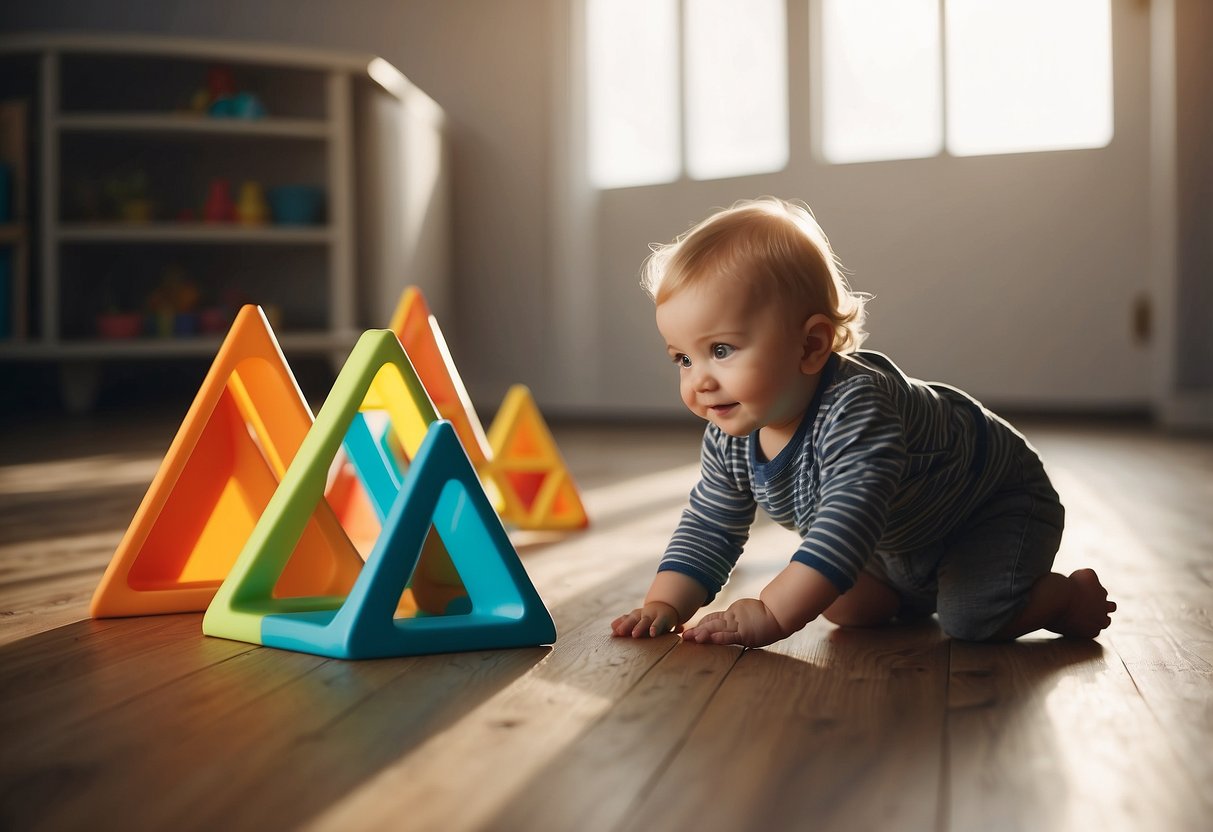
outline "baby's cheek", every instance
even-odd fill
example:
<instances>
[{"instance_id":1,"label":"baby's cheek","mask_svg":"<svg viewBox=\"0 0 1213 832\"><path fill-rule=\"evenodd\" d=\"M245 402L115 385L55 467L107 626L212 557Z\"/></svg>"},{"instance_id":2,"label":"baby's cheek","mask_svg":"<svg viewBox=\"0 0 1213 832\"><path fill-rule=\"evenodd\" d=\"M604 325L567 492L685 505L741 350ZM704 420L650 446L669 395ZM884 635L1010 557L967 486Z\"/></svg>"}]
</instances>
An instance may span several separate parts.
<instances>
[{"instance_id":1,"label":"baby's cheek","mask_svg":"<svg viewBox=\"0 0 1213 832\"><path fill-rule=\"evenodd\" d=\"M680 396L685 405L693 411L695 410L694 403L694 396L693 391L688 384L684 382L680 384Z\"/></svg>"}]
</instances>

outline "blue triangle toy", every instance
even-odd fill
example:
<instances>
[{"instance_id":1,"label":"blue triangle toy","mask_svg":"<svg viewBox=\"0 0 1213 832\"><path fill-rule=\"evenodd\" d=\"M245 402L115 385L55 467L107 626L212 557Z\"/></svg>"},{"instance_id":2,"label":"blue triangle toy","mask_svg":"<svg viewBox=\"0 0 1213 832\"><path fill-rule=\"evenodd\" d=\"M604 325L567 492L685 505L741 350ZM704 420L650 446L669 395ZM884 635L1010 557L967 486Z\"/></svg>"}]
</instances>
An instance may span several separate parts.
<instances>
[{"instance_id":1,"label":"blue triangle toy","mask_svg":"<svg viewBox=\"0 0 1213 832\"><path fill-rule=\"evenodd\" d=\"M433 422L386 518L382 532L346 602L337 610L265 615L262 621L262 644L338 658L365 658L552 644L557 636L553 621L534 588L449 421ZM471 598L471 613L399 619L393 617L399 597L417 565L420 550L431 524L442 540Z\"/></svg>"}]
</instances>

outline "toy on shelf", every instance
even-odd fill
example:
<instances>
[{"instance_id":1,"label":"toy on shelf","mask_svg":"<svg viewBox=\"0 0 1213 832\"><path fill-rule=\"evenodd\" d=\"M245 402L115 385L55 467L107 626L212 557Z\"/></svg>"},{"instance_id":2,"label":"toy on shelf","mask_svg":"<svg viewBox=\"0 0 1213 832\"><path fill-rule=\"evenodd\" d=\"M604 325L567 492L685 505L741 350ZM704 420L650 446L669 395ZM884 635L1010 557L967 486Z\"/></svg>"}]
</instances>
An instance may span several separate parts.
<instances>
[{"instance_id":1,"label":"toy on shelf","mask_svg":"<svg viewBox=\"0 0 1213 832\"><path fill-rule=\"evenodd\" d=\"M144 316L138 313L126 312L112 310L96 315L96 327L98 336L107 340L122 340L136 338L143 333Z\"/></svg>"},{"instance_id":2,"label":"toy on shelf","mask_svg":"<svg viewBox=\"0 0 1213 832\"><path fill-rule=\"evenodd\" d=\"M266 108L256 95L247 91L237 91L235 79L230 67L218 66L208 70L206 88L197 90L191 98L190 107L194 112L220 118L234 118L257 119L266 116Z\"/></svg>"},{"instance_id":3,"label":"toy on shelf","mask_svg":"<svg viewBox=\"0 0 1213 832\"><path fill-rule=\"evenodd\" d=\"M155 205L151 198L147 174L144 170L139 169L114 176L104 182L103 188L115 214L121 221L131 223L142 223L152 221L155 211Z\"/></svg>"},{"instance_id":4,"label":"toy on shelf","mask_svg":"<svg viewBox=\"0 0 1213 832\"><path fill-rule=\"evenodd\" d=\"M198 285L189 278L179 265L166 268L161 282L145 300L150 332L161 337L187 337L197 335L200 329L200 322L197 310L201 295Z\"/></svg>"},{"instance_id":5,"label":"toy on shelf","mask_svg":"<svg viewBox=\"0 0 1213 832\"><path fill-rule=\"evenodd\" d=\"M221 98L213 102L207 110L211 117L228 118L259 119L266 115L266 109L258 97L250 92L241 92L229 97Z\"/></svg>"},{"instance_id":6,"label":"toy on shelf","mask_svg":"<svg viewBox=\"0 0 1213 832\"><path fill-rule=\"evenodd\" d=\"M210 223L221 223L234 221L236 214L236 207L233 199L230 181L218 177L210 182L203 212L204 221Z\"/></svg>"},{"instance_id":7,"label":"toy on shelf","mask_svg":"<svg viewBox=\"0 0 1213 832\"><path fill-rule=\"evenodd\" d=\"M391 321L391 330L396 333L442 418L451 421L464 448L489 492L503 520L516 528L528 530L571 530L587 527L588 519L578 489L529 390L521 384L510 389L486 437L437 323L418 288L406 287ZM363 458L355 448L348 452L353 469L365 486ZM362 406L369 411L380 405L372 397ZM342 514L347 529L354 524L354 519ZM340 483L342 488L353 489L348 483ZM352 499L344 507L355 505Z\"/></svg>"},{"instance_id":8,"label":"toy on shelf","mask_svg":"<svg viewBox=\"0 0 1213 832\"><path fill-rule=\"evenodd\" d=\"M259 307L247 306L239 312L92 599L91 616L106 617L202 611L206 609L255 526L312 425L312 414ZM284 553L285 569L271 591L278 596L339 595L349 591L363 564L327 504L320 503L300 519L300 540Z\"/></svg>"},{"instance_id":9,"label":"toy on shelf","mask_svg":"<svg viewBox=\"0 0 1213 832\"><path fill-rule=\"evenodd\" d=\"M324 209L324 190L318 186L301 184L277 186L269 191L269 200L271 215L274 222L283 225L317 225L323 223Z\"/></svg>"},{"instance_id":10,"label":"toy on shelf","mask_svg":"<svg viewBox=\"0 0 1213 832\"><path fill-rule=\"evenodd\" d=\"M539 645L555 641L555 626L525 571L450 423L440 420L398 339L391 331L366 332L357 343L311 429L203 619L203 631L210 635L339 658L362 658ZM391 420L392 431L412 460L383 524L383 531L350 592L344 597L274 598L273 589L288 561L291 545L316 507L323 504L326 474L371 389ZM468 597L454 599L444 614L397 617L404 588L424 577L420 565L427 542L437 535Z\"/></svg>"},{"instance_id":11,"label":"toy on shelf","mask_svg":"<svg viewBox=\"0 0 1213 832\"><path fill-rule=\"evenodd\" d=\"M262 225L268 222L269 216L269 210L264 191L260 183L253 181L245 181L241 186L239 198L235 206L235 219L245 225Z\"/></svg>"}]
</instances>

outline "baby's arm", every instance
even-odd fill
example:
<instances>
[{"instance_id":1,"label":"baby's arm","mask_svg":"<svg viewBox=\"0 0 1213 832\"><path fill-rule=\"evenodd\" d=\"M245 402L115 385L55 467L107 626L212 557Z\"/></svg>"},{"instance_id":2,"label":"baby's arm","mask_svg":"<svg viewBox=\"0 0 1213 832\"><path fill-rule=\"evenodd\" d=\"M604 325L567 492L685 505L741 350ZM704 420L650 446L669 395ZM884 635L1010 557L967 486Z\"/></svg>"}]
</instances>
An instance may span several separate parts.
<instances>
[{"instance_id":1,"label":"baby's arm","mask_svg":"<svg viewBox=\"0 0 1213 832\"><path fill-rule=\"evenodd\" d=\"M737 644L749 647L762 647L789 636L802 628L826 610L841 593L820 571L794 560L762 590L759 599L739 599L723 612L711 613L683 633L683 639L700 643Z\"/></svg>"},{"instance_id":2,"label":"baby's arm","mask_svg":"<svg viewBox=\"0 0 1213 832\"><path fill-rule=\"evenodd\" d=\"M681 627L704 603L708 594L707 589L696 580L682 573L667 570L658 572L646 596L643 606L615 619L611 626L614 636L649 637L660 635L670 631L681 632Z\"/></svg>"}]
</instances>

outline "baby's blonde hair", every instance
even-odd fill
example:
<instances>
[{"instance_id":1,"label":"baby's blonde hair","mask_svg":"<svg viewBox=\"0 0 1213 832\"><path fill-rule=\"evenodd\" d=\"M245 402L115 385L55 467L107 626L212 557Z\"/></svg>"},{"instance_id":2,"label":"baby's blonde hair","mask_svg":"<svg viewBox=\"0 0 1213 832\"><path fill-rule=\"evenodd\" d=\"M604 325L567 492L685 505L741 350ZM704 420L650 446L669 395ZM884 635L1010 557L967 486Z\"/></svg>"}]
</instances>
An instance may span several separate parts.
<instances>
[{"instance_id":1,"label":"baby's blonde hair","mask_svg":"<svg viewBox=\"0 0 1213 832\"><path fill-rule=\"evenodd\" d=\"M868 335L864 330L866 294L851 292L829 241L806 205L770 197L742 201L712 215L667 245L655 245L641 272L641 286L658 305L683 288L717 276L745 281L760 298L778 301L803 319L813 314L824 314L835 324L834 352L848 353L859 348Z\"/></svg>"}]
</instances>

